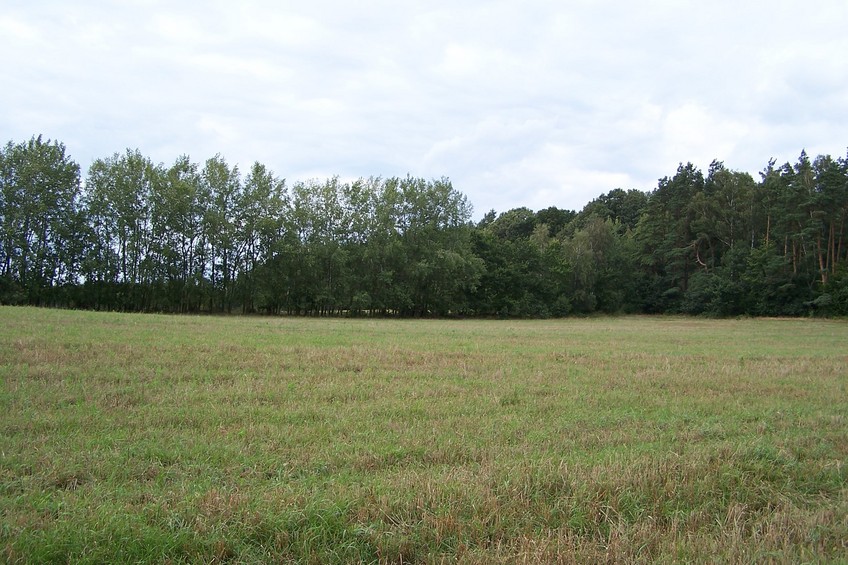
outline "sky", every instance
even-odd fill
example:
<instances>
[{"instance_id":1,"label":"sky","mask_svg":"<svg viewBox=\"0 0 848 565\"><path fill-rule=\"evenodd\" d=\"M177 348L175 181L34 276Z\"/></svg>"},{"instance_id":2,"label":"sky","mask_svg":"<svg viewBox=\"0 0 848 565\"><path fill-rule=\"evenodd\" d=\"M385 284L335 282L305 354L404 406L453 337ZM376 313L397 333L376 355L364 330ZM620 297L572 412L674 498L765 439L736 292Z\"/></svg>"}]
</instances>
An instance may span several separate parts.
<instances>
[{"instance_id":1,"label":"sky","mask_svg":"<svg viewBox=\"0 0 848 565\"><path fill-rule=\"evenodd\" d=\"M524 206L537 210L551 206L579 210L592 199L615 188L653 190L661 177L673 176L680 163L692 162L705 171L714 158L757 179L770 160L795 162L801 152L845 157L848 139L848 4L845 0L751 1L430 0L190 1L4 0L0 16L0 141L23 142L38 134L62 142L85 175L92 162L132 148L166 166L185 154L198 164L218 154L245 173L258 160L290 185L298 180L379 176L447 177L474 207L474 216Z\"/></svg>"}]
</instances>

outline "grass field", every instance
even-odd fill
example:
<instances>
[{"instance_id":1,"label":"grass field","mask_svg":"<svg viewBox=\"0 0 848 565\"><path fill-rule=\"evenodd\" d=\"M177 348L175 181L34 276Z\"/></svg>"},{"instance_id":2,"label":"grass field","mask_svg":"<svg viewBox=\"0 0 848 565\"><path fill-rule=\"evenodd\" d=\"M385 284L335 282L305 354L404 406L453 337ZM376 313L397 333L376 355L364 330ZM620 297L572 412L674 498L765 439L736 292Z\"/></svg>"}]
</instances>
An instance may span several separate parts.
<instances>
[{"instance_id":1,"label":"grass field","mask_svg":"<svg viewBox=\"0 0 848 565\"><path fill-rule=\"evenodd\" d=\"M0 307L0 561L15 563L72 562L288 562L341 563L374 562L547 563L564 562L845 562L848 558L848 322L818 320L715 320L633 317L538 321L419 321L134 315Z\"/></svg>"}]
</instances>

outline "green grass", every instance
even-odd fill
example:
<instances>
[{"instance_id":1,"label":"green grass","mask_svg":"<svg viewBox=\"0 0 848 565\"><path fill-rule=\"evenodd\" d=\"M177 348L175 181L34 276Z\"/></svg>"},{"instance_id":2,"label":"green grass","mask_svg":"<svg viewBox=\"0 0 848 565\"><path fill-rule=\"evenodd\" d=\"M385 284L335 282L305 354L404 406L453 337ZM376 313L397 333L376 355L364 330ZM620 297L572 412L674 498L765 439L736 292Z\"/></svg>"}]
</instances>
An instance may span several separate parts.
<instances>
[{"instance_id":1,"label":"green grass","mask_svg":"<svg viewBox=\"0 0 848 565\"><path fill-rule=\"evenodd\" d=\"M0 560L13 563L192 562L459 562L466 563L565 562L845 562L848 551L848 324L838 320L714 320L632 317L550 321L417 321L132 315L0 307Z\"/></svg>"}]
</instances>

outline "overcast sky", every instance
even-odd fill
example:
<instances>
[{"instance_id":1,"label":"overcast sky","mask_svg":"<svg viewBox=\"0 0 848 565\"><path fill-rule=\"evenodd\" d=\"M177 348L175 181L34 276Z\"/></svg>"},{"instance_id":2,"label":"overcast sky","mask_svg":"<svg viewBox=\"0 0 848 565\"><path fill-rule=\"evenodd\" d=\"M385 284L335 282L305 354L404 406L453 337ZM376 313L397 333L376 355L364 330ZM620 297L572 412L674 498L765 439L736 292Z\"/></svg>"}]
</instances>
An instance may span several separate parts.
<instances>
[{"instance_id":1,"label":"overcast sky","mask_svg":"<svg viewBox=\"0 0 848 565\"><path fill-rule=\"evenodd\" d=\"M92 161L132 148L167 166L183 153L199 164L218 153L244 171L257 160L290 182L312 178L410 175L427 178L448 177L472 202L476 219L490 209L563 207L578 210L593 198L614 188L652 190L660 177L673 175L679 163L690 161L705 170L714 158L757 177L770 158L794 162L804 147L810 155L844 156L848 145L848 0L762 1L611 1L565 0L339 1L75 1L5 0L0 15L0 133L3 141L22 142L37 134L62 141L85 174Z\"/></svg>"}]
</instances>

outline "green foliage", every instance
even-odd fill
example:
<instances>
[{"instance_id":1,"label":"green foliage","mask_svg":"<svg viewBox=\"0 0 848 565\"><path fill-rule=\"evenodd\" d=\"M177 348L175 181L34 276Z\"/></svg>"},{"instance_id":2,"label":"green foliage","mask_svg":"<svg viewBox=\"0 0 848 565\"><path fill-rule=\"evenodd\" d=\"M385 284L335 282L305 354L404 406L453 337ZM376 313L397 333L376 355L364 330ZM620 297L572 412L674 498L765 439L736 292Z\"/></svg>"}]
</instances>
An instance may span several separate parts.
<instances>
[{"instance_id":1,"label":"green foliage","mask_svg":"<svg viewBox=\"0 0 848 565\"><path fill-rule=\"evenodd\" d=\"M618 188L600 196L586 205L579 215L581 220L596 217L606 220L611 220L616 224L621 232L635 229L648 203L648 195L641 191L634 189L626 191Z\"/></svg>"},{"instance_id":2,"label":"green foliage","mask_svg":"<svg viewBox=\"0 0 848 565\"><path fill-rule=\"evenodd\" d=\"M567 277L568 267L563 257L561 241L551 237L547 224L536 222L536 216L527 209L516 209L503 214L486 226L475 231L473 241L473 253L483 261L484 269L480 283L470 297L471 311L478 315L504 317L533 317L542 318L567 315L572 308L567 292Z\"/></svg>"},{"instance_id":3,"label":"green foliage","mask_svg":"<svg viewBox=\"0 0 848 565\"><path fill-rule=\"evenodd\" d=\"M79 166L67 156L64 145L58 142L45 141L39 136L18 144L8 143L0 152L0 282L0 303L22 303L51 305L60 302L53 292L54 288L75 282L79 266L79 244L82 225L79 206L80 189Z\"/></svg>"},{"instance_id":4,"label":"green foliage","mask_svg":"<svg viewBox=\"0 0 848 565\"><path fill-rule=\"evenodd\" d=\"M244 175L218 154L199 165L183 155L169 167L155 164L135 149L93 162L81 190L78 166L66 156L64 146L37 138L17 145L10 142L0 152L0 302L128 311L282 313L299 315L549 317L600 312L683 313L716 316L845 315L845 270L848 248L848 159L801 154L796 164L768 164L757 183L749 174L731 170L714 160L705 175L691 163L681 164L673 176L662 178L653 192L615 189L591 201L579 213L551 206L536 212L525 207L489 213L473 226L470 203L447 179L389 178L307 180L288 185L258 162Z\"/></svg>"}]
</instances>

